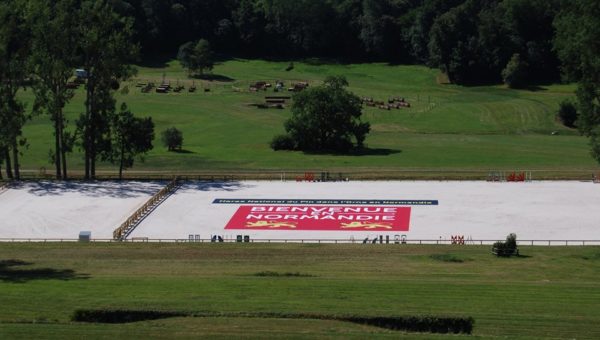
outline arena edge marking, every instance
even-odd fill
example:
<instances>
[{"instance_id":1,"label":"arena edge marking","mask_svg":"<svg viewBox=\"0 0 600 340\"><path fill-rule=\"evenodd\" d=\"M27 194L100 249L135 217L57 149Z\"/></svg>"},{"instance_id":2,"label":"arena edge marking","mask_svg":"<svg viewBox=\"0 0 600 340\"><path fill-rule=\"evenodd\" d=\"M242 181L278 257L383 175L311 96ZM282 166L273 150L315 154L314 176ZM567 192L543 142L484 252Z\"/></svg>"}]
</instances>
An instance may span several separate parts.
<instances>
[{"instance_id":1,"label":"arena edge marking","mask_svg":"<svg viewBox=\"0 0 600 340\"><path fill-rule=\"evenodd\" d=\"M403 206L407 205L424 206L439 205L439 200L376 200L368 199L370 200L342 199L234 199L229 199L215 198L212 203L215 204L265 204L269 205L273 204L292 205L385 205L389 205L393 206L398 205Z\"/></svg>"}]
</instances>

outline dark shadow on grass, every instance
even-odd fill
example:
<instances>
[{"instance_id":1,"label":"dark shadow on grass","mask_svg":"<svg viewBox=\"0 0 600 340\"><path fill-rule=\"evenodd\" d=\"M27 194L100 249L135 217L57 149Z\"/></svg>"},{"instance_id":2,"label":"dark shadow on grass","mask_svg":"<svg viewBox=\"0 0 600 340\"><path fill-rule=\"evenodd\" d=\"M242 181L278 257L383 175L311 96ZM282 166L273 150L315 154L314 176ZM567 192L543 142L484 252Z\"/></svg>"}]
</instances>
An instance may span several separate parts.
<instances>
[{"instance_id":1,"label":"dark shadow on grass","mask_svg":"<svg viewBox=\"0 0 600 340\"><path fill-rule=\"evenodd\" d=\"M271 271L261 271L263 272L259 272L252 274L253 276L262 277L315 277L315 275L297 272L288 272L282 273Z\"/></svg>"},{"instance_id":2,"label":"dark shadow on grass","mask_svg":"<svg viewBox=\"0 0 600 340\"><path fill-rule=\"evenodd\" d=\"M460 84L450 81L444 84L450 85L454 85L461 86L465 88L470 88L483 87L500 85L504 84L502 82L498 80L486 79L480 79L476 81L474 80L470 81Z\"/></svg>"},{"instance_id":3,"label":"dark shadow on grass","mask_svg":"<svg viewBox=\"0 0 600 340\"><path fill-rule=\"evenodd\" d=\"M15 268L32 265L34 263L11 259L8 260L0 260L0 281L15 283L25 283L34 280L61 280L66 281L66 280L89 279L89 274L77 274L74 270L68 269L38 268L27 269Z\"/></svg>"},{"instance_id":4,"label":"dark shadow on grass","mask_svg":"<svg viewBox=\"0 0 600 340\"><path fill-rule=\"evenodd\" d=\"M451 254L433 254L429 256L429 257L434 260L442 262L451 263L462 263L467 261L471 261L471 259L461 257L457 255Z\"/></svg>"},{"instance_id":5,"label":"dark shadow on grass","mask_svg":"<svg viewBox=\"0 0 600 340\"><path fill-rule=\"evenodd\" d=\"M301 59L300 62L312 66L322 66L335 65L344 64L343 60L331 58L317 57L312 57L314 58L309 58Z\"/></svg>"},{"instance_id":6,"label":"dark shadow on grass","mask_svg":"<svg viewBox=\"0 0 600 340\"><path fill-rule=\"evenodd\" d=\"M186 316L190 313L169 311L149 310L76 310L72 317L72 321L83 322L103 323L114 324L129 323L134 322L163 319L175 317L181 317Z\"/></svg>"},{"instance_id":7,"label":"dark shadow on grass","mask_svg":"<svg viewBox=\"0 0 600 340\"><path fill-rule=\"evenodd\" d=\"M508 89L519 90L524 90L534 92L545 91L549 90L546 87L552 85L552 82L539 82L541 83L532 84L520 87L510 88ZM484 81L478 82L471 82L463 84L447 83L450 84L462 86L466 88L471 88L482 87L502 85L505 83L491 80Z\"/></svg>"},{"instance_id":8,"label":"dark shadow on grass","mask_svg":"<svg viewBox=\"0 0 600 340\"><path fill-rule=\"evenodd\" d=\"M402 153L402 150L383 148L362 148L358 149L354 149L346 152L326 150L316 151L304 151L302 152L308 155L320 155L343 156L389 156L389 155Z\"/></svg>"},{"instance_id":9,"label":"dark shadow on grass","mask_svg":"<svg viewBox=\"0 0 600 340\"><path fill-rule=\"evenodd\" d=\"M600 253L594 253L594 254L578 256L574 256L577 258L589 261L600 261Z\"/></svg>"},{"instance_id":10,"label":"dark shadow on grass","mask_svg":"<svg viewBox=\"0 0 600 340\"><path fill-rule=\"evenodd\" d=\"M177 149L169 151L171 152L183 154L192 154L196 153L190 150L184 149Z\"/></svg>"},{"instance_id":11,"label":"dark shadow on grass","mask_svg":"<svg viewBox=\"0 0 600 340\"><path fill-rule=\"evenodd\" d=\"M427 65L421 64L413 60L400 60L392 61L380 60L372 61L374 62L381 63L385 63L389 66L425 66Z\"/></svg>"},{"instance_id":12,"label":"dark shadow on grass","mask_svg":"<svg viewBox=\"0 0 600 340\"><path fill-rule=\"evenodd\" d=\"M146 58L140 61L137 65L142 67L153 68L164 68L168 67L168 62L173 59L173 56L169 55L167 56L158 56L150 58Z\"/></svg>"},{"instance_id":13,"label":"dark shadow on grass","mask_svg":"<svg viewBox=\"0 0 600 340\"><path fill-rule=\"evenodd\" d=\"M354 150L349 153L349 154L355 156L387 156L389 155L402 153L402 150L397 149L379 148L363 148L361 149Z\"/></svg>"},{"instance_id":14,"label":"dark shadow on grass","mask_svg":"<svg viewBox=\"0 0 600 340\"><path fill-rule=\"evenodd\" d=\"M547 91L548 89L539 85L531 85L524 88L522 89L527 90L533 92Z\"/></svg>"},{"instance_id":15,"label":"dark shadow on grass","mask_svg":"<svg viewBox=\"0 0 600 340\"><path fill-rule=\"evenodd\" d=\"M37 196L57 196L72 193L78 193L90 197L130 198L145 195L153 195L162 188L162 184L158 183L127 182L105 181L82 182L78 181L60 182L42 181L40 182L22 182L14 187L18 189L24 189Z\"/></svg>"},{"instance_id":16,"label":"dark shadow on grass","mask_svg":"<svg viewBox=\"0 0 600 340\"><path fill-rule=\"evenodd\" d=\"M190 78L197 79L211 81L228 82L232 82L236 80L234 79L224 75L216 74L205 74L201 75L195 75Z\"/></svg>"}]
</instances>

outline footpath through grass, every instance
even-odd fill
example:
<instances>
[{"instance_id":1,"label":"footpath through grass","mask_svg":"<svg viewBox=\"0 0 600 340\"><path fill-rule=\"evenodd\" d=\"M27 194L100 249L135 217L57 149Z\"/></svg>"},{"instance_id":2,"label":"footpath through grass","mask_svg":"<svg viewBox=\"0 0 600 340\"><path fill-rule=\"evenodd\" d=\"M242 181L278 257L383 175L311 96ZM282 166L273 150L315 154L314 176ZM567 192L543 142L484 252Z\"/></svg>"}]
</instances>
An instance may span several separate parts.
<instances>
[{"instance_id":1,"label":"footpath through grass","mask_svg":"<svg viewBox=\"0 0 600 340\"><path fill-rule=\"evenodd\" d=\"M502 86L464 87L438 83L439 71L420 66L392 66L385 64L323 64L315 62L296 62L293 71L284 71L289 63L254 60L230 60L217 65L213 72L214 80L190 80L177 61L141 68L136 78L122 86L117 95L118 102L125 101L136 115L152 117L156 125L157 137L154 150L147 156L144 164L137 162L133 170L176 171L275 169L301 170L309 169L335 171L385 169L458 169L473 170L504 169L587 170L598 166L590 156L586 139L557 122L555 115L560 101L574 96L574 85L548 85L529 90L512 90ZM369 149L360 156L317 155L298 152L273 152L268 145L274 135L284 133L283 122L290 116L289 103L285 109L260 109L250 105L264 102L265 95L290 95L290 93L259 92L253 93L248 90L251 83L261 80L273 83L277 80L285 81L286 87L295 81L307 81L313 86L320 84L327 75L345 75L350 83L350 90L360 96L385 101L391 97L403 97L412 104L412 108L388 111L365 106L363 119L371 123L372 129L366 140ZM48 153L53 143L52 127L47 116L37 116L24 130L30 146L24 153L22 163L24 168L38 171L41 167L51 169ZM160 142L160 132L172 125L183 131L185 153L167 152ZM173 85L182 84L187 88L182 93L142 93L137 82L162 82L163 77ZM81 87L66 109L71 131L77 116L83 112L84 91ZM68 157L71 170L83 170L83 158L79 149ZM25 91L22 96L31 103L33 99L31 91ZM186 92L193 81L199 90L193 93ZM117 169L106 163L99 166L104 169Z\"/></svg>"},{"instance_id":2,"label":"footpath through grass","mask_svg":"<svg viewBox=\"0 0 600 340\"><path fill-rule=\"evenodd\" d=\"M351 315L380 317L421 315L474 317L473 335L457 337L561 338L594 339L600 338L600 249L596 247L520 247L522 257L505 259L492 256L489 247L467 246L343 245L293 244L79 244L43 243L7 244L0 244L0 338L56 338L153 336L158 337L195 337L202 336L262 338L272 336L299 338L308 337L338 337L343 338L398 337L398 332L375 327L330 320L233 317L237 313ZM174 311L188 313L223 313L223 317L183 317L123 324L72 323L71 316L76 309L113 309ZM447 336L411 333L412 337L440 338Z\"/></svg>"}]
</instances>

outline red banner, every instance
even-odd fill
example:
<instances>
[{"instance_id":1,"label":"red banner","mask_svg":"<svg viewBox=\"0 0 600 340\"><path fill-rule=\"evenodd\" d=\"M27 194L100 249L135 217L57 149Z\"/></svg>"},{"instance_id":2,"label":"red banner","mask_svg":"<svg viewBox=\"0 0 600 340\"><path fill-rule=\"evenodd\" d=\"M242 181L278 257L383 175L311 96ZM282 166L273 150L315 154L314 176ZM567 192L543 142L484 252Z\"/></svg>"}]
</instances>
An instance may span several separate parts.
<instances>
[{"instance_id":1,"label":"red banner","mask_svg":"<svg viewBox=\"0 0 600 340\"><path fill-rule=\"evenodd\" d=\"M283 206L240 206L224 229L267 230L310 230L333 231L408 231L411 207L371 206Z\"/></svg>"}]
</instances>

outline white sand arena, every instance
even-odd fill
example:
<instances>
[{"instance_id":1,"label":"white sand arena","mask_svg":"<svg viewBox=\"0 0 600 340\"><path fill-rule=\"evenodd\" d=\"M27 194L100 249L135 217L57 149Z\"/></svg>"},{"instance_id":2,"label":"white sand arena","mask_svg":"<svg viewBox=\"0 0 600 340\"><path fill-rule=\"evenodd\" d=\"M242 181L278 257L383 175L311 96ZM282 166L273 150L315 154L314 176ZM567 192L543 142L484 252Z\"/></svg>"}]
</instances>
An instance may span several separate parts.
<instances>
[{"instance_id":1,"label":"white sand arena","mask_svg":"<svg viewBox=\"0 0 600 340\"><path fill-rule=\"evenodd\" d=\"M367 237L405 235L408 240L425 239L430 240L449 239L451 235L459 235L476 240L504 239L507 234L515 232L520 240L600 240L600 185L588 182L566 181L545 181L522 183L407 181L339 182L316 183L296 182L236 181L223 183L205 182L188 182L154 210L129 236L153 239L187 239L190 234L206 239L216 234L231 239L238 235L249 235L251 239L277 239L300 240L316 239L361 240ZM111 238L114 229L162 186L156 183L131 182L122 184L112 182L55 184L50 182L24 184L10 189L0 195L0 238L76 238L80 230L91 230L93 238ZM241 204L213 204L215 199L408 200L438 200L438 205L411 205L409 231L367 230L302 230L287 228L260 230L249 228L244 230L224 229Z\"/></svg>"},{"instance_id":2,"label":"white sand arena","mask_svg":"<svg viewBox=\"0 0 600 340\"><path fill-rule=\"evenodd\" d=\"M152 183L130 182L124 183L108 182L81 183L77 182L27 182L14 186L0 194L0 238L61 238L76 239L81 231L92 231L92 238L112 238L113 230L162 187L162 183Z\"/></svg>"}]
</instances>

